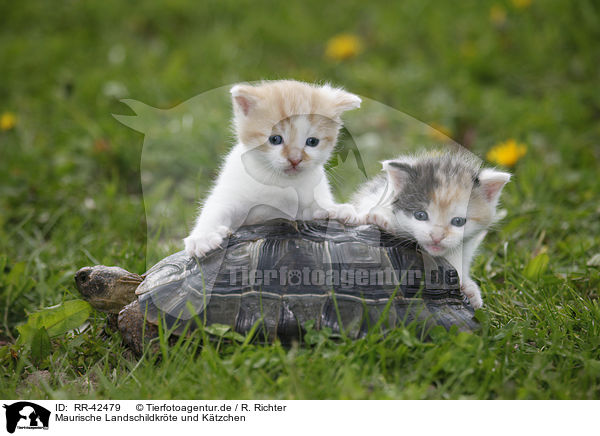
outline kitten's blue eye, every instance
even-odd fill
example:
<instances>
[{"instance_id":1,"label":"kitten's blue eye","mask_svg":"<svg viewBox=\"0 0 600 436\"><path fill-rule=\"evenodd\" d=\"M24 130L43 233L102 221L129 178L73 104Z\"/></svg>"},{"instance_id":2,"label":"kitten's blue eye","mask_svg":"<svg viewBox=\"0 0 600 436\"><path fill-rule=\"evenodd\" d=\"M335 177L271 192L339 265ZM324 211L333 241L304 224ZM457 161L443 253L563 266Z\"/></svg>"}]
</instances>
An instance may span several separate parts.
<instances>
[{"instance_id":1,"label":"kitten's blue eye","mask_svg":"<svg viewBox=\"0 0 600 436\"><path fill-rule=\"evenodd\" d=\"M307 146L314 147L318 145L319 143L319 139L314 137L309 137L308 139L307 137L306 144Z\"/></svg>"},{"instance_id":2,"label":"kitten's blue eye","mask_svg":"<svg viewBox=\"0 0 600 436\"><path fill-rule=\"evenodd\" d=\"M428 220L428 215L426 212L422 211L416 211L415 213L414 211L414 216L417 220L422 221L424 221Z\"/></svg>"},{"instance_id":3,"label":"kitten's blue eye","mask_svg":"<svg viewBox=\"0 0 600 436\"><path fill-rule=\"evenodd\" d=\"M460 227L466 224L466 218L460 217L455 217L451 219L451 223L453 226Z\"/></svg>"},{"instance_id":4,"label":"kitten's blue eye","mask_svg":"<svg viewBox=\"0 0 600 436\"><path fill-rule=\"evenodd\" d=\"M273 135L269 137L269 142L273 145L280 145L283 141L283 140L282 136L278 135Z\"/></svg>"}]
</instances>

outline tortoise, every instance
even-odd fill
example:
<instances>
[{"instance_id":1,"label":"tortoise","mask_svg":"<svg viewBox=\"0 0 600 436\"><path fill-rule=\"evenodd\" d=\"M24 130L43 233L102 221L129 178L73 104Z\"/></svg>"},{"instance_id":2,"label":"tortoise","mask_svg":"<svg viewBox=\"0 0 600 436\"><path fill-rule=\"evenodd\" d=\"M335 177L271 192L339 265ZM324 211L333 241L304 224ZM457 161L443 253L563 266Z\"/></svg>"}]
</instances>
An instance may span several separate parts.
<instances>
[{"instance_id":1,"label":"tortoise","mask_svg":"<svg viewBox=\"0 0 600 436\"><path fill-rule=\"evenodd\" d=\"M400 325L416 322L423 325L425 333L438 324L448 329L455 324L462 331L473 331L478 328L473 309L461 291L457 272L445 259L431 257L412 241L398 238L373 226L348 226L335 221L291 221L276 219L262 224L241 227L220 247L201 258L191 257L182 251L164 258L142 275L131 273L121 268L99 265L80 269L75 276L76 285L83 297L99 310L112 314L125 343L138 354L142 352L144 342L158 336L159 317L175 336L202 327L217 324L226 325L243 336L251 332L261 340L272 341L278 338L283 344L301 340L309 323L316 329L330 328L333 333L355 338L363 337L374 327L386 332Z\"/></svg>"}]
</instances>

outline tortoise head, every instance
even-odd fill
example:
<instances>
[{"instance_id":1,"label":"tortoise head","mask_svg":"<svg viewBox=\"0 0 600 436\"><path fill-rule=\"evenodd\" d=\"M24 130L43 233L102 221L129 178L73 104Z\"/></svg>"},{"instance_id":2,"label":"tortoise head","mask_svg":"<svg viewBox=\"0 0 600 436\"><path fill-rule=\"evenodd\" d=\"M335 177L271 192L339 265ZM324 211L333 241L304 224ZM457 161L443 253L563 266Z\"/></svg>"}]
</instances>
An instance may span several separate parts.
<instances>
[{"instance_id":1,"label":"tortoise head","mask_svg":"<svg viewBox=\"0 0 600 436\"><path fill-rule=\"evenodd\" d=\"M143 280L141 276L129 272L119 267L110 267L101 265L90 267L85 267L79 270L75 275L75 282L77 287L83 298L89 302L92 306L98 310L110 313L118 313L123 307L131 302L136 298L135 294L135 290Z\"/></svg>"}]
</instances>

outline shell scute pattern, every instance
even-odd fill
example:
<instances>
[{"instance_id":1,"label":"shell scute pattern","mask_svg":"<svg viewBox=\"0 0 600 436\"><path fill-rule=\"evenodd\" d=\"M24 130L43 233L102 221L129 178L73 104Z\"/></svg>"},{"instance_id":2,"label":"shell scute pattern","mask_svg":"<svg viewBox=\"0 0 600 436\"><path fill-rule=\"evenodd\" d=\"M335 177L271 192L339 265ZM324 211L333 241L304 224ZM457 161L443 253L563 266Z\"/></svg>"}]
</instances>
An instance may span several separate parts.
<instances>
[{"instance_id":1,"label":"shell scute pattern","mask_svg":"<svg viewBox=\"0 0 600 436\"><path fill-rule=\"evenodd\" d=\"M201 260L189 258L183 253L172 255L149 270L139 300L142 312L147 312L148 320L155 323L161 313L169 327L180 325L175 331L180 333L183 329L182 320L188 320L194 315L207 324L217 323L229 325L242 334L247 333L258 323L257 337L267 340L280 339L287 342L301 337L307 322L313 321L316 329L328 327L334 332L343 333L352 338L364 336L375 324L387 330L396 325L417 320L432 326L458 324L468 331L476 327L470 307L464 305L458 282L449 284L437 276L454 270L442 260L430 258L417 250L414 243L398 240L372 227L346 227L334 222L293 222L276 220L259 226L247 226L229 239L227 250L217 250ZM365 282L335 283L313 279L324 271L340 278L346 269L367 278ZM251 279L251 270L275 272L271 280L254 283ZM388 269L392 282L377 282L378 274ZM196 313L190 314L189 307L194 307ZM173 277L163 273L168 270Z\"/></svg>"}]
</instances>

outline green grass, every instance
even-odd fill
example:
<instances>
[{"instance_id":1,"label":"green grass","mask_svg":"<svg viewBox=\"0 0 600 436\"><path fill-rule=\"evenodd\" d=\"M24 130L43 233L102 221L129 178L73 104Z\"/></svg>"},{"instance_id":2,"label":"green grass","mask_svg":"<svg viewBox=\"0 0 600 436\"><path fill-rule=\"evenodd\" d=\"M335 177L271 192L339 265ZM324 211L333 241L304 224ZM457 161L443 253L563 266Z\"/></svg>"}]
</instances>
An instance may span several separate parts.
<instances>
[{"instance_id":1,"label":"green grass","mask_svg":"<svg viewBox=\"0 0 600 436\"><path fill-rule=\"evenodd\" d=\"M415 1L394 4L305 2L280 8L278 3L232 2L172 2L170 6L128 5L122 2L72 3L27 2L16 7L0 4L0 114L7 111L17 115L17 125L0 136L0 397L68 398L600 398L600 267L589 260L600 251L600 93L600 46L600 9L594 1L536 1L521 10L508 1L443 3ZM104 318L96 315L82 334L72 333L52 339L52 353L36 362L27 348L16 345L18 327L35 310L78 297L72 276L79 267L98 263L118 265L135 272L145 271L147 247L151 258L172 246L159 244L159 252L150 251L155 235L147 235L140 162L144 137L116 121L111 114L133 114L119 99L129 97L166 110L203 92L239 81L289 77L309 81L329 81L406 113L420 121L445 125L454 139L481 156L496 143L512 137L528 145L528 153L512 170L515 175L502 197L507 217L485 242L471 274L480 282L486 306L478 315L483 327L476 335L437 331L431 342L420 341L410 329L399 329L385 338L375 335L356 342L330 338L326 333L313 332L301 347L228 343L202 344L201 335L138 361L121 344L118 334L103 338ZM202 195L216 174L218 160L228 145L226 101L215 109L214 129L199 131L204 147L185 195ZM385 141L376 151L360 150L372 172L378 159L398 152L397 145L426 140L410 129L385 137L384 126L368 123L360 128L380 132ZM345 31L360 36L365 50L354 58L339 62L323 57L327 39ZM193 205L181 201L176 212L179 226L190 228ZM347 196L358 180L337 184L340 200ZM506 12L505 22L489 20L493 4ZM348 117L360 124L361 109Z\"/></svg>"}]
</instances>

